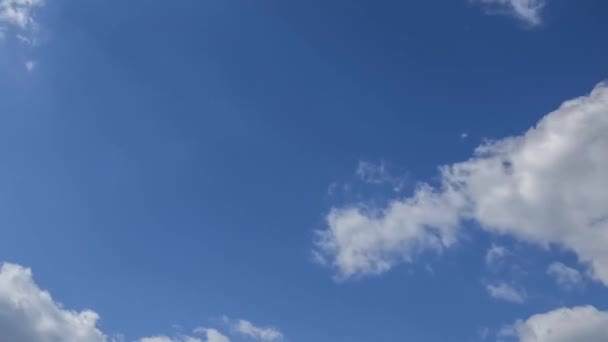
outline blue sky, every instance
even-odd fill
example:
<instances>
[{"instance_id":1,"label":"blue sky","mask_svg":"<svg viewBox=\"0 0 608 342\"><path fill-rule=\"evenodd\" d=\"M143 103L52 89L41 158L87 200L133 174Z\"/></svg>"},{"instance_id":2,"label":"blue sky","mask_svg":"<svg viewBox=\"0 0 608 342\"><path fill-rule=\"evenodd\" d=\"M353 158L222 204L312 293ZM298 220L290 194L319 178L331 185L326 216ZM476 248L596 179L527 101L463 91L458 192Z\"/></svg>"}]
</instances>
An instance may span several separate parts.
<instances>
[{"instance_id":1,"label":"blue sky","mask_svg":"<svg viewBox=\"0 0 608 342\"><path fill-rule=\"evenodd\" d=\"M0 263L0 342L103 341L179 342L274 341L357 342L380 341L606 341L608 337L608 192L608 86L600 83L608 77L606 41L608 4L601 0L572 1L560 0L330 1L136 1L0 0Z\"/></svg>"}]
</instances>

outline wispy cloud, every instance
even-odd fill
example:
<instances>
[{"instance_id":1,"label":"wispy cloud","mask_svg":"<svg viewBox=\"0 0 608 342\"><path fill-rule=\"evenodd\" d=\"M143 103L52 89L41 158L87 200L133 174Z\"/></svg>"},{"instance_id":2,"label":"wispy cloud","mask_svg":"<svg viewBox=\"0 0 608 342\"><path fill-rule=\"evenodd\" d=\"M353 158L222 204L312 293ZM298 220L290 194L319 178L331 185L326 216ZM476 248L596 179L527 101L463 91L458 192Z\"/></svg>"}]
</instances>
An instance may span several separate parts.
<instances>
[{"instance_id":1,"label":"wispy cloud","mask_svg":"<svg viewBox=\"0 0 608 342\"><path fill-rule=\"evenodd\" d=\"M0 32L2 32L1 37L6 37L8 32L11 32L17 40L30 45L36 41L34 35L38 29L38 25L34 17L35 10L43 6L45 1L41 0L0 0Z\"/></svg>"},{"instance_id":2,"label":"wispy cloud","mask_svg":"<svg viewBox=\"0 0 608 342\"><path fill-rule=\"evenodd\" d=\"M497 299L519 304L525 302L527 296L524 290L517 289L510 285L506 283L500 283L496 284L490 284L486 285L486 289L489 294L493 297Z\"/></svg>"},{"instance_id":3,"label":"wispy cloud","mask_svg":"<svg viewBox=\"0 0 608 342\"><path fill-rule=\"evenodd\" d=\"M38 63L31 58L32 48L38 45L40 29L35 19L35 11L44 5L44 0L0 0L0 43L11 41L16 45L11 44L6 46L17 46L16 52L23 66L27 72L33 72ZM9 51L3 51L4 54Z\"/></svg>"},{"instance_id":4,"label":"wispy cloud","mask_svg":"<svg viewBox=\"0 0 608 342\"><path fill-rule=\"evenodd\" d=\"M562 288L568 290L576 288L581 287L583 283L583 277L579 271L564 264L559 262L554 262L547 267L547 272L550 276L554 277L558 285Z\"/></svg>"},{"instance_id":5,"label":"wispy cloud","mask_svg":"<svg viewBox=\"0 0 608 342\"><path fill-rule=\"evenodd\" d=\"M492 246L490 247L486 253L485 257L485 261L487 266L492 266L499 262L500 260L506 256L509 252L505 247L492 244Z\"/></svg>"},{"instance_id":6,"label":"wispy cloud","mask_svg":"<svg viewBox=\"0 0 608 342\"><path fill-rule=\"evenodd\" d=\"M541 14L546 5L546 0L470 0L473 2L481 5L486 12L490 14L495 14L497 13L510 15L530 25L535 26L540 25L542 22Z\"/></svg>"},{"instance_id":7,"label":"wispy cloud","mask_svg":"<svg viewBox=\"0 0 608 342\"><path fill-rule=\"evenodd\" d=\"M250 322L246 320L238 320L231 323L234 330L242 335L246 336L257 341L264 342L277 342L283 340L283 334L277 329L273 327L263 327L257 326Z\"/></svg>"},{"instance_id":8,"label":"wispy cloud","mask_svg":"<svg viewBox=\"0 0 608 342\"><path fill-rule=\"evenodd\" d=\"M37 62L32 60L24 62L24 65L27 71L32 72L36 66L37 64Z\"/></svg>"},{"instance_id":9,"label":"wispy cloud","mask_svg":"<svg viewBox=\"0 0 608 342\"><path fill-rule=\"evenodd\" d=\"M370 161L360 160L357 165L356 174L361 181L369 184L378 185L390 185L395 192L401 191L405 183L405 178L393 175L384 161L378 163L368 162Z\"/></svg>"}]
</instances>

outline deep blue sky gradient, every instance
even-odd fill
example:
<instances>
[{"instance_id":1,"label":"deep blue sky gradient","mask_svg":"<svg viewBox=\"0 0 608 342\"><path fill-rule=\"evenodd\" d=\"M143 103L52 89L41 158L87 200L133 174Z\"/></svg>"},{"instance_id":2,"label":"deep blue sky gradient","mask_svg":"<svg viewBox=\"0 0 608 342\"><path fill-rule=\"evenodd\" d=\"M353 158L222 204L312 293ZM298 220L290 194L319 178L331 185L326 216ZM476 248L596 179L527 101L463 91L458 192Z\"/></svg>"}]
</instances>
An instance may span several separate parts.
<instances>
[{"instance_id":1,"label":"deep blue sky gradient","mask_svg":"<svg viewBox=\"0 0 608 342\"><path fill-rule=\"evenodd\" d=\"M424 1L257 1L215 0L92 2L50 0L37 19L45 28L46 42L31 51L40 63L31 74L18 68L22 53L4 46L0 64L0 259L33 267L37 281L69 308L93 308L102 316L101 327L105 332L120 332L131 338L173 332L173 323L188 329L215 322L222 314L279 326L290 340L324 342L473 341L480 327L499 328L504 324L562 303L608 305L604 290L591 283L585 291L564 295L546 278L538 276L553 259L574 260L573 256L557 251L550 258L534 248L480 233L472 226L469 234L478 235L439 257L428 255L417 264L402 266L380 277L336 283L330 271L311 261L313 230L323 228L326 211L339 202L355 201L366 185L354 184L354 191L338 199L327 194L333 182L351 182L358 160L389 161L392 169L407 176L405 194L419 181L434 181L437 166L467 158L482 140L522 133L563 101L585 93L608 76L606 33L608 29L608 3L601 0L570 1L554 0L543 14L544 25L532 29L507 16L487 15L466 0ZM521 250L529 274L520 280L529 289L530 301L523 305L498 302L485 293L481 280L494 276L485 269L482 258L493 240Z\"/></svg>"}]
</instances>

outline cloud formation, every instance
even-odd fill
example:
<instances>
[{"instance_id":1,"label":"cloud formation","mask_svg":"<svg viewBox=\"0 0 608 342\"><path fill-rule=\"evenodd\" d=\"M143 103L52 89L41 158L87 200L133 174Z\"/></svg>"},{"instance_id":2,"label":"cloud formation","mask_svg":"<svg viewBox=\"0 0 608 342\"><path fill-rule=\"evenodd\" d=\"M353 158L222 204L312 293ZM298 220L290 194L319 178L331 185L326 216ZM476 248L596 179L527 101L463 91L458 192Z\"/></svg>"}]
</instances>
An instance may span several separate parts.
<instances>
[{"instance_id":1,"label":"cloud formation","mask_svg":"<svg viewBox=\"0 0 608 342\"><path fill-rule=\"evenodd\" d=\"M230 342L230 339L226 336L221 333L217 330L213 329L205 329L205 331L204 335L206 338L206 342Z\"/></svg>"},{"instance_id":2,"label":"cloud formation","mask_svg":"<svg viewBox=\"0 0 608 342\"><path fill-rule=\"evenodd\" d=\"M399 192L403 188L405 181L403 177L399 177L392 175L385 163L383 161L379 163L374 163L367 161L360 160L355 173L362 182L375 185L390 185L394 192Z\"/></svg>"},{"instance_id":3,"label":"cloud formation","mask_svg":"<svg viewBox=\"0 0 608 342\"><path fill-rule=\"evenodd\" d=\"M558 285L562 288L568 290L582 286L583 282L583 278L580 272L577 270L567 266L565 264L558 262L554 262L547 267L547 272L550 276L554 277Z\"/></svg>"},{"instance_id":4,"label":"cloud formation","mask_svg":"<svg viewBox=\"0 0 608 342\"><path fill-rule=\"evenodd\" d=\"M196 338L186 336L186 337L175 338L171 338L166 336L156 336L152 337L148 337L140 339L136 342L201 342L201 340Z\"/></svg>"},{"instance_id":5,"label":"cloud formation","mask_svg":"<svg viewBox=\"0 0 608 342\"><path fill-rule=\"evenodd\" d=\"M41 7L45 4L43 0L0 0L0 32L3 32L2 36L5 36L7 31L12 31L17 39L31 46L33 40L32 34L37 30L37 24L34 18L34 13L36 9Z\"/></svg>"},{"instance_id":6,"label":"cloud formation","mask_svg":"<svg viewBox=\"0 0 608 342\"><path fill-rule=\"evenodd\" d=\"M42 290L33 282L31 270L14 264L3 264L0 269L0 330L3 341L22 342L106 342L111 340L96 327L99 316L91 310L77 311L67 310L54 300L48 292Z\"/></svg>"},{"instance_id":7,"label":"cloud formation","mask_svg":"<svg viewBox=\"0 0 608 342\"><path fill-rule=\"evenodd\" d=\"M582 306L571 308L561 308L542 314L538 314L531 317L524 321L518 321L512 325L504 328L499 335L503 337L515 337L521 342L570 342L574 341L597 342L608 341L608 312L598 310L594 307L590 306Z\"/></svg>"},{"instance_id":8,"label":"cloud formation","mask_svg":"<svg viewBox=\"0 0 608 342\"><path fill-rule=\"evenodd\" d=\"M339 279L383 273L400 263L413 261L417 254L426 251L440 252L458 241L463 221L473 221L487 231L544 246L555 244L574 252L582 262L588 264L593 277L608 285L608 207L608 155L608 85L600 84L588 95L567 101L556 110L543 117L537 125L523 134L485 143L477 148L469 160L440 167L440 185L421 184L411 197L394 199L384 208L374 208L361 204L331 209L326 218L327 226L318 232L314 250L321 261L334 269Z\"/></svg>"},{"instance_id":9,"label":"cloud formation","mask_svg":"<svg viewBox=\"0 0 608 342\"><path fill-rule=\"evenodd\" d=\"M275 342L283 340L283 335L280 331L275 328L271 327L259 327L246 320L239 320L233 323L233 327L235 331L241 334L257 341L266 342Z\"/></svg>"},{"instance_id":10,"label":"cloud formation","mask_svg":"<svg viewBox=\"0 0 608 342\"><path fill-rule=\"evenodd\" d=\"M489 13L503 13L508 14L530 25L538 25L542 23L541 13L546 4L546 0L472 0L473 2L481 5Z\"/></svg>"},{"instance_id":11,"label":"cloud formation","mask_svg":"<svg viewBox=\"0 0 608 342\"><path fill-rule=\"evenodd\" d=\"M21 342L121 342L124 338L115 338L105 334L96 327L100 316L92 310L75 311L66 309L51 297L49 293L39 288L34 281L31 270L15 264L5 263L0 266L0 341ZM157 335L138 339L137 342L231 342L230 338L215 329L201 327L194 330L191 336L181 334L175 337L171 337L164 335ZM283 340L283 335L277 328L259 327L246 320L238 320L231 326L235 332L252 339L263 342L275 342Z\"/></svg>"},{"instance_id":12,"label":"cloud formation","mask_svg":"<svg viewBox=\"0 0 608 342\"><path fill-rule=\"evenodd\" d=\"M230 339L215 329L203 328L197 328L193 332L202 336L202 338L184 335L172 338L167 336L160 336L148 337L140 339L136 342L230 342Z\"/></svg>"},{"instance_id":13,"label":"cloud formation","mask_svg":"<svg viewBox=\"0 0 608 342\"><path fill-rule=\"evenodd\" d=\"M333 208L327 216L327 229L317 232L316 255L321 262L337 269L337 278L349 278L355 276L379 274L385 272L401 261L412 261L418 253L427 250L433 250L438 252L456 242L455 232L459 221L459 208L465 204L461 196L447 188L441 193L437 193L429 186L423 186L418 189L413 197L402 200L394 201L385 209L370 208L360 205L344 208Z\"/></svg>"},{"instance_id":14,"label":"cloud formation","mask_svg":"<svg viewBox=\"0 0 608 342\"><path fill-rule=\"evenodd\" d=\"M525 292L522 290L517 289L508 284L503 282L503 283L494 284L490 284L486 285L486 289L489 294L494 298L505 301L520 304L525 302L527 296Z\"/></svg>"},{"instance_id":15,"label":"cloud formation","mask_svg":"<svg viewBox=\"0 0 608 342\"><path fill-rule=\"evenodd\" d=\"M497 263L502 259L509 253L507 249L505 247L492 244L492 246L490 247L486 253L485 257L485 261L486 265L491 266L495 265Z\"/></svg>"}]
</instances>

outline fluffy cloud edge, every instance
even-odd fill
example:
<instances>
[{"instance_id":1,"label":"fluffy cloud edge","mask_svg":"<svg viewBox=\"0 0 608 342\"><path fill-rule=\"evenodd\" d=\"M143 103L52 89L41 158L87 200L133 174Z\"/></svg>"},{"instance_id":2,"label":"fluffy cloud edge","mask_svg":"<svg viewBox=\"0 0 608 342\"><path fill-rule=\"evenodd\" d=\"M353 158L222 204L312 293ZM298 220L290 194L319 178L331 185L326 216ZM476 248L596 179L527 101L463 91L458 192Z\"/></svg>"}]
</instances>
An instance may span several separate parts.
<instances>
[{"instance_id":1,"label":"fluffy cloud edge","mask_svg":"<svg viewBox=\"0 0 608 342\"><path fill-rule=\"evenodd\" d=\"M50 293L40 288L36 283L31 269L12 263L1 263L0 268L0 330L2 334L2 338L14 342L76 341L81 342L124 342L124 337L120 335L108 335L101 331L97 326L100 316L92 310L75 311L64 308L60 303L53 299ZM137 339L136 342L231 342L230 338L218 330L213 328L200 327L193 330L192 334L180 334L176 336L154 335ZM264 342L278 342L284 339L283 333L274 327L263 327L257 326L246 320L240 319L231 323L230 327L233 331L253 340Z\"/></svg>"},{"instance_id":2,"label":"fluffy cloud edge","mask_svg":"<svg viewBox=\"0 0 608 342\"><path fill-rule=\"evenodd\" d=\"M46 341L50 338L66 341L106 342L111 340L96 327L100 315L90 310L77 311L67 310L54 300L48 292L41 289L35 284L31 269L5 262L0 268L0 329L7 340L22 342L37 342Z\"/></svg>"},{"instance_id":3,"label":"fluffy cloud edge","mask_svg":"<svg viewBox=\"0 0 608 342\"><path fill-rule=\"evenodd\" d=\"M599 310L592 306L580 306L571 308L560 308L544 313L534 315L525 320L519 320L514 323L503 328L499 333L499 338L516 338L520 342L569 342L574 341L597 342L602 342L608 340L608 312Z\"/></svg>"},{"instance_id":4,"label":"fluffy cloud edge","mask_svg":"<svg viewBox=\"0 0 608 342\"><path fill-rule=\"evenodd\" d=\"M491 14L498 13L503 14L507 14L525 23L530 26L538 26L542 24L542 10L547 6L547 0L469 0L475 4L480 5L485 12Z\"/></svg>"},{"instance_id":5,"label":"fluffy cloud edge","mask_svg":"<svg viewBox=\"0 0 608 342\"><path fill-rule=\"evenodd\" d=\"M232 320L227 317L224 317L224 322L228 324L233 331L239 334L252 340L263 342L278 342L284 340L284 335L278 328L270 326L258 326L247 320L241 319Z\"/></svg>"},{"instance_id":6,"label":"fluffy cloud edge","mask_svg":"<svg viewBox=\"0 0 608 342\"><path fill-rule=\"evenodd\" d=\"M517 239L541 245L557 244L576 253L581 261L590 265L591 275L608 285L608 253L603 247L608 241L608 194L598 189L608 188L608 159L604 156L608 147L608 85L600 83L587 95L564 102L559 108L543 117L536 126L521 135L488 142L476 148L472 157L466 161L440 167L440 185L421 184L411 197L394 199L384 208L375 208L359 203L351 206L332 208L326 216L326 226L316 232L314 252L317 260L335 270L336 279L344 279L381 274L400 263L413 261L418 254L427 251L441 252L458 241L463 221L472 220L491 233L511 236Z\"/></svg>"}]
</instances>

